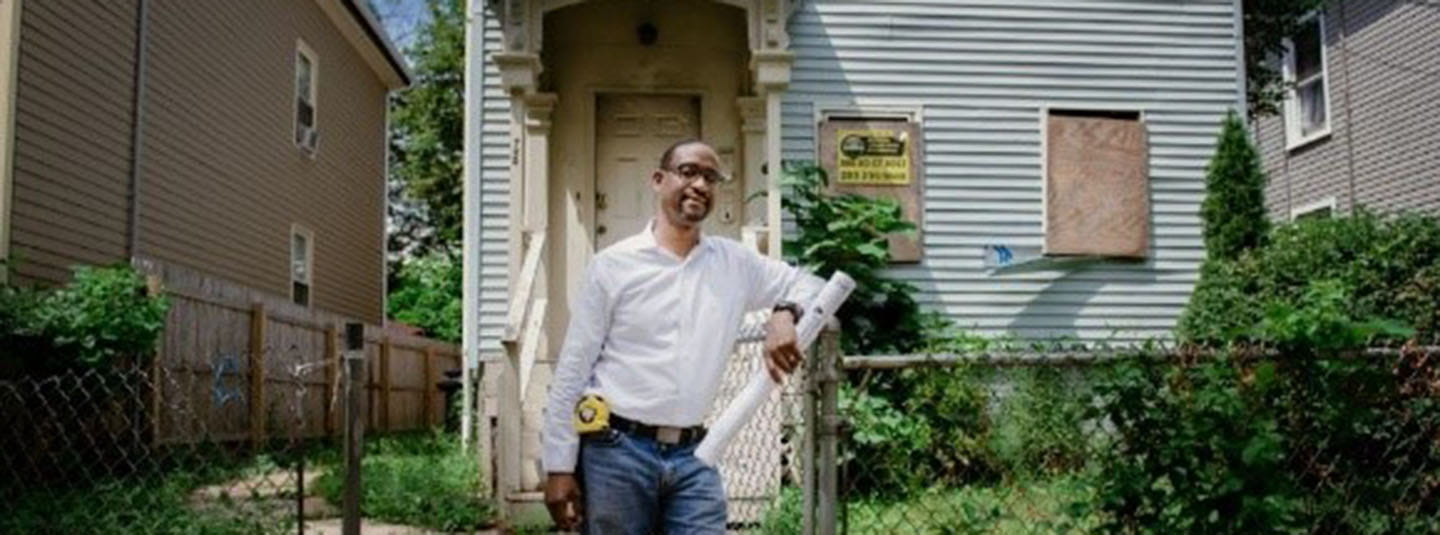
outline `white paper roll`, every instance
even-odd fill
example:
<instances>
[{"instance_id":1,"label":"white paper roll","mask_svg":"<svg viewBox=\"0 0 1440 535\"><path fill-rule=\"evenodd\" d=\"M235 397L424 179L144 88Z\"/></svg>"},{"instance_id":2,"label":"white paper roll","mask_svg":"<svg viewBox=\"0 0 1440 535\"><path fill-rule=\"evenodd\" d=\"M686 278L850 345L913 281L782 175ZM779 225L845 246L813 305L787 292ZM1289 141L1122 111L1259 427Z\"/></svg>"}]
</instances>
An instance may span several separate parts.
<instances>
[{"instance_id":1,"label":"white paper roll","mask_svg":"<svg viewBox=\"0 0 1440 535\"><path fill-rule=\"evenodd\" d=\"M770 377L763 364L743 390L724 410L696 449L695 455L702 463L712 467L716 466L730 442L771 396L777 385ZM809 348L829 320L848 297L855 287L853 279L844 273L837 271L832 276L815 300L805 312L796 328L798 345L802 352Z\"/></svg>"}]
</instances>

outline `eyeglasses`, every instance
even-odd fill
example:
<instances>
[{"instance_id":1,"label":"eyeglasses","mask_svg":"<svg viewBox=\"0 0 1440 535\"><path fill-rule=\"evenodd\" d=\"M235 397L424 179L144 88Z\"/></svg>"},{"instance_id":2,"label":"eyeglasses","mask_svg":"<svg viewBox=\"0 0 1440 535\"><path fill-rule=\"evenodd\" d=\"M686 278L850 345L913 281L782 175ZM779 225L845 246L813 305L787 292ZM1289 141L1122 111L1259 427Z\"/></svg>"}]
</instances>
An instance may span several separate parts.
<instances>
[{"instance_id":1,"label":"eyeglasses","mask_svg":"<svg viewBox=\"0 0 1440 535\"><path fill-rule=\"evenodd\" d=\"M674 173L681 177L687 183L693 181L697 178L703 178L707 185L714 185L729 181L729 176L716 169L703 167L696 164L691 164L687 163L666 170Z\"/></svg>"}]
</instances>

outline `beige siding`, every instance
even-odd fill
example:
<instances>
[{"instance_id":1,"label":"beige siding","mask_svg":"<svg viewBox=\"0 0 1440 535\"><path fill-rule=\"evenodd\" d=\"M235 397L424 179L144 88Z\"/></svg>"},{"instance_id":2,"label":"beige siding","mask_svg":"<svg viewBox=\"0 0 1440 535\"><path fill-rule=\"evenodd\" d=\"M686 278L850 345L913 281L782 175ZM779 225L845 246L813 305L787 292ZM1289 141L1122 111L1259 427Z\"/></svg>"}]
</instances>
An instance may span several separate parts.
<instances>
[{"instance_id":1,"label":"beige siding","mask_svg":"<svg viewBox=\"0 0 1440 535\"><path fill-rule=\"evenodd\" d=\"M289 233L293 223L314 231L314 266L312 301L314 307L377 322L382 318L383 280L385 87L314 2L286 0L202 0L156 1L152 12L140 254L187 266L267 292L289 296ZM312 160L293 143L295 50L300 38L317 54L319 152Z\"/></svg>"},{"instance_id":2,"label":"beige siding","mask_svg":"<svg viewBox=\"0 0 1440 535\"><path fill-rule=\"evenodd\" d=\"M135 0L106 2L24 1L21 21L15 127L14 182L11 246L18 263L16 273L18 282L55 282L65 280L71 265L121 262L125 257L134 49Z\"/></svg>"},{"instance_id":3,"label":"beige siding","mask_svg":"<svg viewBox=\"0 0 1440 535\"><path fill-rule=\"evenodd\" d=\"M1326 12L1327 70L1330 84L1332 133L1329 138L1293 151L1286 151L1282 121L1277 116L1259 120L1257 135L1270 180L1268 205L1277 217L1287 217L1291 209L1334 196L1341 211L1358 204L1384 211L1419 210L1440 214L1440 120L1440 45L1440 11L1419 4L1387 0L1354 0L1341 5L1331 1Z\"/></svg>"}]
</instances>

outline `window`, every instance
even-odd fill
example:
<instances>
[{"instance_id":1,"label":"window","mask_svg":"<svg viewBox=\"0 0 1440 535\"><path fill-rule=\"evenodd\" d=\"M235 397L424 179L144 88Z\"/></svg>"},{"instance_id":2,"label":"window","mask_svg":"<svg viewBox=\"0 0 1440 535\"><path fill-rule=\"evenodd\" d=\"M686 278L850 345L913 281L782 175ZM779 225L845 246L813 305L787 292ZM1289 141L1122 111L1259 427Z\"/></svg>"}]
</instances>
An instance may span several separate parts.
<instances>
[{"instance_id":1,"label":"window","mask_svg":"<svg viewBox=\"0 0 1440 535\"><path fill-rule=\"evenodd\" d=\"M1126 258L1144 258L1148 252L1150 217L1147 136L1139 111L1046 110L1043 114L1043 142L1044 254L1052 256L1092 256Z\"/></svg>"},{"instance_id":2,"label":"window","mask_svg":"<svg viewBox=\"0 0 1440 535\"><path fill-rule=\"evenodd\" d=\"M1329 198L1292 208L1290 214L1292 221L1297 221L1309 219L1327 219L1333 216L1336 206L1336 197L1327 197Z\"/></svg>"},{"instance_id":3,"label":"window","mask_svg":"<svg viewBox=\"0 0 1440 535\"><path fill-rule=\"evenodd\" d=\"M302 227L296 225L292 227L290 245L290 263L291 297L293 302L298 305L309 307L311 303L311 294L313 270L313 233Z\"/></svg>"},{"instance_id":4,"label":"window","mask_svg":"<svg viewBox=\"0 0 1440 535\"><path fill-rule=\"evenodd\" d=\"M317 86L317 67L313 51L303 42L297 42L295 61L295 83L296 87L294 143L307 153L313 155L318 147L317 112L316 104Z\"/></svg>"},{"instance_id":5,"label":"window","mask_svg":"<svg viewBox=\"0 0 1440 535\"><path fill-rule=\"evenodd\" d=\"M1284 105L1284 115L1288 148L1294 149L1330 134L1328 80L1326 69L1325 35L1323 15L1315 14L1303 22L1300 31L1285 41L1286 51L1283 62L1283 77L1289 89Z\"/></svg>"}]
</instances>

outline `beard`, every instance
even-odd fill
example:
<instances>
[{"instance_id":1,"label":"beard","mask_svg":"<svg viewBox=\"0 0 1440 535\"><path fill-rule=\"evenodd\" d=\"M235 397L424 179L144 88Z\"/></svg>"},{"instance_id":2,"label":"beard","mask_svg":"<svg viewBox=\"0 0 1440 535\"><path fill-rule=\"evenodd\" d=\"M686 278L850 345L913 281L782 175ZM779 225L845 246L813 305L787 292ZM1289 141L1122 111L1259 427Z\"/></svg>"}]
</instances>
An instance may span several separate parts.
<instances>
[{"instance_id":1,"label":"beard","mask_svg":"<svg viewBox=\"0 0 1440 535\"><path fill-rule=\"evenodd\" d=\"M712 204L710 198L699 194L688 194L682 190L678 196L675 205L675 213L678 221L691 224L697 224L701 222L708 216Z\"/></svg>"}]
</instances>

